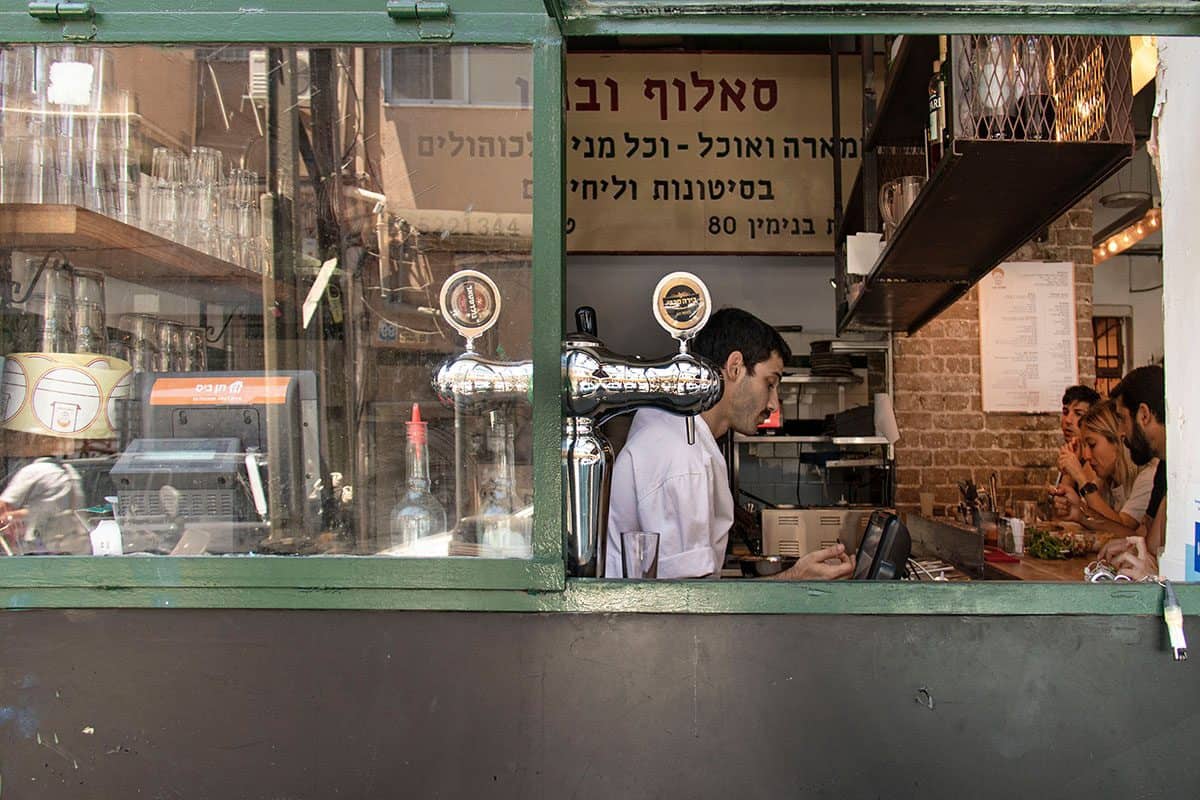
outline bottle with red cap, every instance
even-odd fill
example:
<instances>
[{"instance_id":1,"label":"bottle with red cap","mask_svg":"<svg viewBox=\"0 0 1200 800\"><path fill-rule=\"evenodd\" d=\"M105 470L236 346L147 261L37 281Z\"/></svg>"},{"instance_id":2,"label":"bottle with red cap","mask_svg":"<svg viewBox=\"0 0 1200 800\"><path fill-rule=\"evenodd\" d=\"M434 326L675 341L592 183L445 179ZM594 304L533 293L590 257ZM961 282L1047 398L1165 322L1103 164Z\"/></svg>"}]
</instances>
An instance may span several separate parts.
<instances>
[{"instance_id":1,"label":"bottle with red cap","mask_svg":"<svg viewBox=\"0 0 1200 800\"><path fill-rule=\"evenodd\" d=\"M406 447L407 481L404 495L390 514L390 548L404 548L412 546L420 538L444 532L446 528L446 516L444 508L431 491L428 456L427 432L428 424L421 419L419 407L414 402L410 421L406 423L407 443Z\"/></svg>"}]
</instances>

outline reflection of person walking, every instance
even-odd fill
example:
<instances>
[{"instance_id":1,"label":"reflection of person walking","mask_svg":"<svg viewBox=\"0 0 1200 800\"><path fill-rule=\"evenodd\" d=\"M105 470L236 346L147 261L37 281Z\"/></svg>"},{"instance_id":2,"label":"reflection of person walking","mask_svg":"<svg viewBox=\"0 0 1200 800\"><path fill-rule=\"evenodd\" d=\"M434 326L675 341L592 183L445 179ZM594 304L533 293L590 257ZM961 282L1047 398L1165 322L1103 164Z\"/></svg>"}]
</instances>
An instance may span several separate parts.
<instances>
[{"instance_id":1,"label":"reflection of person walking","mask_svg":"<svg viewBox=\"0 0 1200 800\"><path fill-rule=\"evenodd\" d=\"M0 530L9 543L19 550L40 549L50 543L85 531L73 512L84 507L84 496L81 476L71 465L58 459L46 457L38 459L15 472L0 496Z\"/></svg>"}]
</instances>

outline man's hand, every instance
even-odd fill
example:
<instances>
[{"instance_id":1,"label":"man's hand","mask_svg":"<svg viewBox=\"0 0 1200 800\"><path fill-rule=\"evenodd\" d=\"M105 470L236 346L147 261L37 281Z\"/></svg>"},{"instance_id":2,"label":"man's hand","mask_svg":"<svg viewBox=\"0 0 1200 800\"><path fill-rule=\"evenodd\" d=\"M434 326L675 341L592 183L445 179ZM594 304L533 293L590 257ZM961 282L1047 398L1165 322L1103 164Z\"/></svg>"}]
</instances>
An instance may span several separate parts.
<instances>
[{"instance_id":1,"label":"man's hand","mask_svg":"<svg viewBox=\"0 0 1200 800\"><path fill-rule=\"evenodd\" d=\"M0 501L0 535L6 538L14 547L19 547L24 537L25 525L25 519L28 514L28 510L14 507L4 501Z\"/></svg>"},{"instance_id":2,"label":"man's hand","mask_svg":"<svg viewBox=\"0 0 1200 800\"><path fill-rule=\"evenodd\" d=\"M1133 546L1131 542L1136 539L1144 542L1141 536L1131 536L1129 537L1116 537L1111 539L1104 544L1099 551L1098 555L1098 559L1115 565L1117 556L1130 550Z\"/></svg>"},{"instance_id":3,"label":"man's hand","mask_svg":"<svg viewBox=\"0 0 1200 800\"><path fill-rule=\"evenodd\" d=\"M1134 536L1126 539L1130 547L1115 557L1112 561L1113 566L1118 568L1119 574L1124 575L1134 580L1138 580L1158 574L1158 568L1157 559L1149 554L1144 537Z\"/></svg>"},{"instance_id":4,"label":"man's hand","mask_svg":"<svg viewBox=\"0 0 1200 800\"><path fill-rule=\"evenodd\" d=\"M775 577L781 580L832 580L845 578L853 573L855 565L855 557L846 553L843 544L837 544L811 552L799 559L793 566Z\"/></svg>"}]
</instances>

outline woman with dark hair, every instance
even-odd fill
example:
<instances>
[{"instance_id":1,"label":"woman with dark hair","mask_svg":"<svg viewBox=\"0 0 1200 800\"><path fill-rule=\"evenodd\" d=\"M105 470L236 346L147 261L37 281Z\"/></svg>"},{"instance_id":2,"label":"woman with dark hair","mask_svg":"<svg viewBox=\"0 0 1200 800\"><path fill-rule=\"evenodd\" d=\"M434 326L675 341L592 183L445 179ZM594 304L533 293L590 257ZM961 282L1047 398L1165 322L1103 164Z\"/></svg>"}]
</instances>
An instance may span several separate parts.
<instances>
[{"instance_id":1,"label":"woman with dark hair","mask_svg":"<svg viewBox=\"0 0 1200 800\"><path fill-rule=\"evenodd\" d=\"M1156 463L1148 464L1139 472L1133 463L1122 441L1119 421L1114 402L1107 400L1092 406L1079 422L1078 456L1074 447L1065 444L1059 453L1059 468L1073 480L1077 490L1059 488L1056 510L1059 516L1079 523L1091 530L1123 536L1134 534L1145 515L1153 488Z\"/></svg>"}]
</instances>

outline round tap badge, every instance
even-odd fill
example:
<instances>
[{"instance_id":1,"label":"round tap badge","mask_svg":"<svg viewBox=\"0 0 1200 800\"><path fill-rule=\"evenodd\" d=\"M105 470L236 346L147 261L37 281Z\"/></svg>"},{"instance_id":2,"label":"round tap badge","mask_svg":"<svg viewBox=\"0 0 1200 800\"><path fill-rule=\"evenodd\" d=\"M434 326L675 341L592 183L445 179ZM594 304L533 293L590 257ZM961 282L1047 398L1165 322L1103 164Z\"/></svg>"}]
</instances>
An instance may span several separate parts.
<instances>
[{"instance_id":1,"label":"round tap badge","mask_svg":"<svg viewBox=\"0 0 1200 800\"><path fill-rule=\"evenodd\" d=\"M685 272L674 272L661 279L655 289L653 297L653 313L658 321L674 338L684 339L693 337L707 321L711 312L711 300L706 285L695 275Z\"/></svg>"},{"instance_id":2,"label":"round tap badge","mask_svg":"<svg viewBox=\"0 0 1200 800\"><path fill-rule=\"evenodd\" d=\"M498 287L486 274L473 270L462 270L451 275L443 285L440 297L440 304L444 319L467 339L475 339L492 327L498 320L501 303Z\"/></svg>"}]
</instances>

